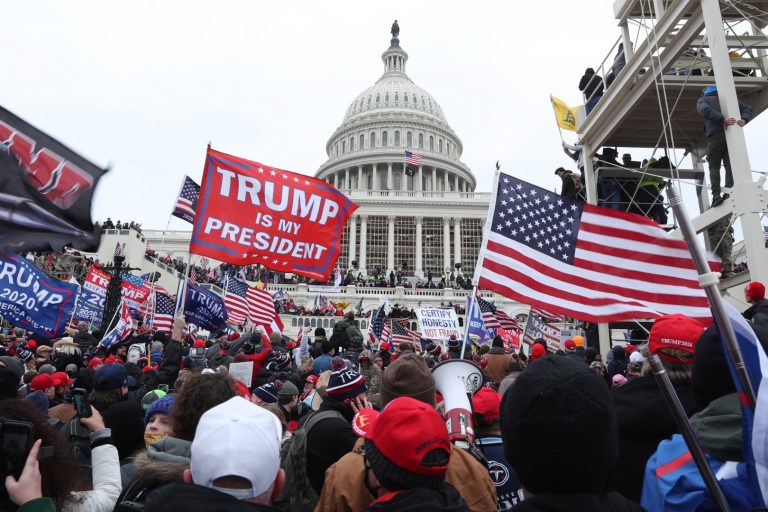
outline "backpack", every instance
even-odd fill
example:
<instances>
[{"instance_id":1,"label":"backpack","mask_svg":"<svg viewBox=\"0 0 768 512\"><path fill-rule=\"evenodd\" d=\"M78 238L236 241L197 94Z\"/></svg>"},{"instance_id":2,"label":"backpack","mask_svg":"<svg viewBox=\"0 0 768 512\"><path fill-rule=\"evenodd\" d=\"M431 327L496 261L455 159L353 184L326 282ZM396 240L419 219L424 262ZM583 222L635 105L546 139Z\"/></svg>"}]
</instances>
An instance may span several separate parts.
<instances>
[{"instance_id":1,"label":"backpack","mask_svg":"<svg viewBox=\"0 0 768 512\"><path fill-rule=\"evenodd\" d=\"M363 350L363 336L361 332L357 326L353 324L346 328L345 333L349 343L348 349L359 352Z\"/></svg>"},{"instance_id":2,"label":"backpack","mask_svg":"<svg viewBox=\"0 0 768 512\"><path fill-rule=\"evenodd\" d=\"M575 187L575 189L578 193L583 187L581 177L579 174L573 173L572 172L571 177Z\"/></svg>"},{"instance_id":3,"label":"backpack","mask_svg":"<svg viewBox=\"0 0 768 512\"><path fill-rule=\"evenodd\" d=\"M333 332L329 341L334 347L340 347L344 349L348 348L349 341L347 337L346 330L348 326L347 322L343 321L335 324L333 328Z\"/></svg>"},{"instance_id":4,"label":"backpack","mask_svg":"<svg viewBox=\"0 0 768 512\"><path fill-rule=\"evenodd\" d=\"M293 435L282 444L280 452L281 467L285 472L286 477L284 490L278 501L283 510L295 512L312 512L319 501L319 496L312 486L307 473L307 437L310 430L318 423L326 419L337 418L343 419L342 415L336 411L316 412L309 416L303 426L296 430Z\"/></svg>"}]
</instances>

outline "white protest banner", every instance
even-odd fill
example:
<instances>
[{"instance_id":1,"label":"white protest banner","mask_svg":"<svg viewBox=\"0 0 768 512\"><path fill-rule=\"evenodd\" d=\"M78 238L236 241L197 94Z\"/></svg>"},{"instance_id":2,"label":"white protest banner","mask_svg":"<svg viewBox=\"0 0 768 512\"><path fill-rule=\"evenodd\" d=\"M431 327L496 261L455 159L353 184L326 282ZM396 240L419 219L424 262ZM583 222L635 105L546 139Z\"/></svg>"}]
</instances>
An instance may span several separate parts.
<instances>
[{"instance_id":1,"label":"white protest banner","mask_svg":"<svg viewBox=\"0 0 768 512\"><path fill-rule=\"evenodd\" d=\"M232 378L240 381L246 384L250 388L252 384L253 361L230 363L229 368L229 374Z\"/></svg>"},{"instance_id":2,"label":"white protest banner","mask_svg":"<svg viewBox=\"0 0 768 512\"><path fill-rule=\"evenodd\" d=\"M426 307L421 308L416 308L416 312L419 323L422 336L428 339L438 339L446 341L453 335L460 339L463 337L460 329L457 315L454 308Z\"/></svg>"},{"instance_id":3,"label":"white protest banner","mask_svg":"<svg viewBox=\"0 0 768 512\"><path fill-rule=\"evenodd\" d=\"M309 285L308 288L308 292L313 293L341 293L342 291L339 286L316 285Z\"/></svg>"}]
</instances>

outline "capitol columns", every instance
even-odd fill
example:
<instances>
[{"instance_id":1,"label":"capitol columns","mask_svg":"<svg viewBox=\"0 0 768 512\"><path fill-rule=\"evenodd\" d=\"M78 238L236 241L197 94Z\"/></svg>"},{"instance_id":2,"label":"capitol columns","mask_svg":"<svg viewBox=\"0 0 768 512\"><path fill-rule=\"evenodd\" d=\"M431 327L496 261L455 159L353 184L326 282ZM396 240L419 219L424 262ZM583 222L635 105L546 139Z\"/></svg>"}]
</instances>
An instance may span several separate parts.
<instances>
[{"instance_id":1,"label":"capitol columns","mask_svg":"<svg viewBox=\"0 0 768 512\"><path fill-rule=\"evenodd\" d=\"M352 267L352 262L355 258L356 248L356 226L357 216L352 214L349 221L349 259L348 268Z\"/></svg>"},{"instance_id":2,"label":"capitol columns","mask_svg":"<svg viewBox=\"0 0 768 512\"><path fill-rule=\"evenodd\" d=\"M443 221L443 269L448 269L451 267L450 242L450 218L444 216Z\"/></svg>"},{"instance_id":3,"label":"capitol columns","mask_svg":"<svg viewBox=\"0 0 768 512\"><path fill-rule=\"evenodd\" d=\"M372 190L376 190L375 191L379 190L379 186L380 186L377 169L377 165L375 162L372 166Z\"/></svg>"},{"instance_id":4,"label":"capitol columns","mask_svg":"<svg viewBox=\"0 0 768 512\"><path fill-rule=\"evenodd\" d=\"M365 275L367 275L367 269L366 271L367 261L366 247L367 241L367 215L359 215L361 223L360 234L360 241L359 260L358 260L360 271Z\"/></svg>"},{"instance_id":5,"label":"capitol columns","mask_svg":"<svg viewBox=\"0 0 768 512\"><path fill-rule=\"evenodd\" d=\"M422 226L423 216L417 216L414 218L415 222L415 235L416 239L415 252L415 275L418 277L424 277L423 268L423 260L422 262L423 251L422 244L423 246L422 237Z\"/></svg>"},{"instance_id":6,"label":"capitol columns","mask_svg":"<svg viewBox=\"0 0 768 512\"><path fill-rule=\"evenodd\" d=\"M363 183L363 169L362 165L358 165L357 189L362 189L367 188L367 183L365 186Z\"/></svg>"},{"instance_id":7,"label":"capitol columns","mask_svg":"<svg viewBox=\"0 0 768 512\"><path fill-rule=\"evenodd\" d=\"M406 167L404 163L403 165L402 175L401 182L401 191L407 191L408 189L408 177L406 173Z\"/></svg>"},{"instance_id":8,"label":"capitol columns","mask_svg":"<svg viewBox=\"0 0 768 512\"><path fill-rule=\"evenodd\" d=\"M437 181L437 169L434 165L432 168L432 176L431 189L432 191L436 191L438 190Z\"/></svg>"},{"instance_id":9,"label":"capitol columns","mask_svg":"<svg viewBox=\"0 0 768 512\"><path fill-rule=\"evenodd\" d=\"M388 165L387 172L387 190L391 191L392 189L393 191L393 182L392 167L392 163L390 162L386 165Z\"/></svg>"},{"instance_id":10,"label":"capitol columns","mask_svg":"<svg viewBox=\"0 0 768 512\"><path fill-rule=\"evenodd\" d=\"M350 169L346 167L345 172L345 178L344 182L345 186L344 189L347 190L351 189L350 176Z\"/></svg>"},{"instance_id":11,"label":"capitol columns","mask_svg":"<svg viewBox=\"0 0 768 512\"><path fill-rule=\"evenodd\" d=\"M462 218L458 217L453 218L454 226L454 259L453 263L460 263L462 258L461 247L461 219ZM450 266L453 268L453 265Z\"/></svg>"},{"instance_id":12,"label":"capitol columns","mask_svg":"<svg viewBox=\"0 0 768 512\"><path fill-rule=\"evenodd\" d=\"M423 190L423 169L421 164L419 164L418 171L418 189L415 185L414 187L414 191L417 191L422 192Z\"/></svg>"},{"instance_id":13,"label":"capitol columns","mask_svg":"<svg viewBox=\"0 0 768 512\"><path fill-rule=\"evenodd\" d=\"M394 230L395 216L391 215L392 216L388 216L388 235L387 258L387 272L394 270L395 266L394 255L394 245L395 241ZM391 163L390 165L390 171L391 169Z\"/></svg>"}]
</instances>

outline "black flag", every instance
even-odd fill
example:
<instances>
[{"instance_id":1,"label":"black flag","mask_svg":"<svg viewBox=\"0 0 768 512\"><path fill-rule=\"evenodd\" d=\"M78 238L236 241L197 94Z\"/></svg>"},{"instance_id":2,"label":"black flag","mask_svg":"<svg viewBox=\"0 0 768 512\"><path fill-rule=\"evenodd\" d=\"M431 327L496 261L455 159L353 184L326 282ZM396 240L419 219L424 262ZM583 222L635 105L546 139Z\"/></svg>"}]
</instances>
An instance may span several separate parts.
<instances>
[{"instance_id":1,"label":"black flag","mask_svg":"<svg viewBox=\"0 0 768 512\"><path fill-rule=\"evenodd\" d=\"M107 171L90 162L64 145L0 106L0 254L30 250L56 250L68 244L77 249L88 251L97 250L100 238L100 230L91 220L91 205L94 191L99 179Z\"/></svg>"}]
</instances>

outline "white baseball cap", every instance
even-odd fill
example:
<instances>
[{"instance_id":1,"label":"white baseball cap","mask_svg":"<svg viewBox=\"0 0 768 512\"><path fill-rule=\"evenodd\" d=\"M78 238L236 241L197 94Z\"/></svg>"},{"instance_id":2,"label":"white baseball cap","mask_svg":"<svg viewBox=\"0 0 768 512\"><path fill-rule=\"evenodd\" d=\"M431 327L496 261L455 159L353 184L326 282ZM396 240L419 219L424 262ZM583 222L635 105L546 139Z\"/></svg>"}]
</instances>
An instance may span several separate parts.
<instances>
[{"instance_id":1,"label":"white baseball cap","mask_svg":"<svg viewBox=\"0 0 768 512\"><path fill-rule=\"evenodd\" d=\"M216 479L227 476L237 476L250 481L252 486L252 495L248 498L257 497L267 491L274 481L280 466L280 445L282 428L276 415L240 397L233 397L227 401L205 412L199 421L191 448L191 472L194 483L211 488Z\"/></svg>"},{"instance_id":2,"label":"white baseball cap","mask_svg":"<svg viewBox=\"0 0 768 512\"><path fill-rule=\"evenodd\" d=\"M636 351L635 351L630 354L629 361L633 363L637 362L641 363L644 362L644 357L640 352Z\"/></svg>"}]
</instances>

